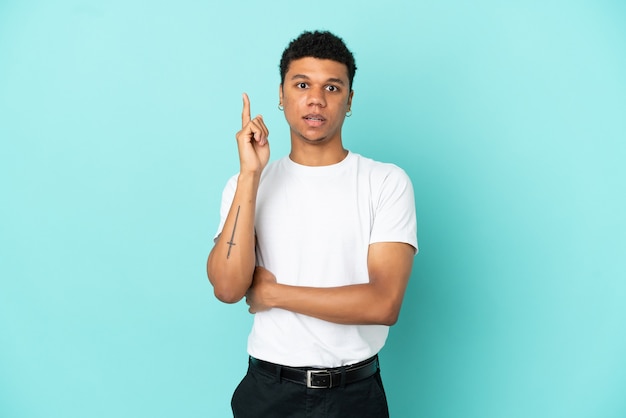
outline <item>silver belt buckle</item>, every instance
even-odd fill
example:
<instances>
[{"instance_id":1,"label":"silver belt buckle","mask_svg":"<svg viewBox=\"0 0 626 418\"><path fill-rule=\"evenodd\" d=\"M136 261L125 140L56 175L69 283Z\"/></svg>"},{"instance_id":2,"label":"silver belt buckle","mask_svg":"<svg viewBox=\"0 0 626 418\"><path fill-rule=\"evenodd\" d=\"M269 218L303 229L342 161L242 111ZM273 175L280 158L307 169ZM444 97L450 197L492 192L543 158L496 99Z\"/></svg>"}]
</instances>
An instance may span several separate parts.
<instances>
[{"instance_id":1,"label":"silver belt buckle","mask_svg":"<svg viewBox=\"0 0 626 418\"><path fill-rule=\"evenodd\" d=\"M307 388L319 389L322 388L332 388L332 373L327 370L306 370L306 384ZM312 381L312 377L319 374L328 374L328 385L314 385Z\"/></svg>"}]
</instances>

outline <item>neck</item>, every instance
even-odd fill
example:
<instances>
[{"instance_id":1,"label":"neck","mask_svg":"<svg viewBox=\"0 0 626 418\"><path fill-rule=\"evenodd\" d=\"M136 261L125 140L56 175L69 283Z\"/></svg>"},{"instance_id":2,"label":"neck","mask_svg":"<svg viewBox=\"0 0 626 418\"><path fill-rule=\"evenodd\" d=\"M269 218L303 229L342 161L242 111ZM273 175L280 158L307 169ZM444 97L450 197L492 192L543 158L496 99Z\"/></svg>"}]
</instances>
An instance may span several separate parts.
<instances>
[{"instance_id":1,"label":"neck","mask_svg":"<svg viewBox=\"0 0 626 418\"><path fill-rule=\"evenodd\" d=\"M348 153L348 150L344 149L341 143L331 147L318 145L300 143L299 146L293 146L289 155L289 158L293 161L301 165L310 166L324 166L336 164L345 159Z\"/></svg>"}]
</instances>

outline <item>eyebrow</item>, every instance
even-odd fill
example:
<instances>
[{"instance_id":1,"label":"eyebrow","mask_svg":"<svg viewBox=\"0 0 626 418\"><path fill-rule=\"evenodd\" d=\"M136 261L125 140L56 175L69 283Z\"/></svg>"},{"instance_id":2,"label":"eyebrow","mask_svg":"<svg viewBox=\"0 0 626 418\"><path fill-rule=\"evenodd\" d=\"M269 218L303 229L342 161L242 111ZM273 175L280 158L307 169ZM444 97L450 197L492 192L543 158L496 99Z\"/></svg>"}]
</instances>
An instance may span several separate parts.
<instances>
[{"instance_id":1,"label":"eyebrow","mask_svg":"<svg viewBox=\"0 0 626 418\"><path fill-rule=\"evenodd\" d=\"M309 80L311 78L304 74L296 74L290 78L292 79L290 80L296 80L300 79ZM345 83L342 79L336 78L330 78L325 81L327 82L336 83L341 85L345 85Z\"/></svg>"}]
</instances>

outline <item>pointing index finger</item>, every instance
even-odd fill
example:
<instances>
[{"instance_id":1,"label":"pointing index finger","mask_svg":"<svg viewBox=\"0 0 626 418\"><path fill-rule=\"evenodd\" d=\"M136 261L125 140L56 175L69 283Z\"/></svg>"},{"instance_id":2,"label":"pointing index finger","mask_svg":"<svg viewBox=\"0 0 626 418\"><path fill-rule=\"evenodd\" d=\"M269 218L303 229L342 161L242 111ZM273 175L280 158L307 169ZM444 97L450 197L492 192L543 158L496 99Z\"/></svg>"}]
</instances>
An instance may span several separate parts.
<instances>
[{"instance_id":1,"label":"pointing index finger","mask_svg":"<svg viewBox=\"0 0 626 418\"><path fill-rule=\"evenodd\" d=\"M251 120L250 111L250 102L247 94L243 92L243 101L242 122L242 128L246 126L250 121Z\"/></svg>"}]
</instances>

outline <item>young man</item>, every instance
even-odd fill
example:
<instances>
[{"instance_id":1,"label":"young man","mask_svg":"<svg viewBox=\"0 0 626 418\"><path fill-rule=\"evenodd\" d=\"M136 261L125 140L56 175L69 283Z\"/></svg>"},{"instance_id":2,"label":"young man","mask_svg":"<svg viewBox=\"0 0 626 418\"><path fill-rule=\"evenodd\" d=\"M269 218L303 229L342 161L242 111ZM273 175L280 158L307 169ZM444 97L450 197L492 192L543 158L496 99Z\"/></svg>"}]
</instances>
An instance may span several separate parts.
<instances>
[{"instance_id":1,"label":"young man","mask_svg":"<svg viewBox=\"0 0 626 418\"><path fill-rule=\"evenodd\" d=\"M304 32L284 50L280 65L279 108L283 110L290 129L291 153L269 165L269 132L261 115L251 118L249 97L243 96L242 129L236 134L241 171L229 181L223 193L221 220L215 245L208 258L207 272L217 298L223 302L234 303L245 297L251 313L255 314L254 324L248 340L249 370L232 397L234 417L388 417L387 403L380 376L377 354L384 344L390 327L397 319L417 249L416 226L413 190L409 177L395 165L376 162L346 150L342 143L342 127L345 117L350 115L353 96L352 84L356 68L353 56L341 39L328 32Z\"/></svg>"}]
</instances>

